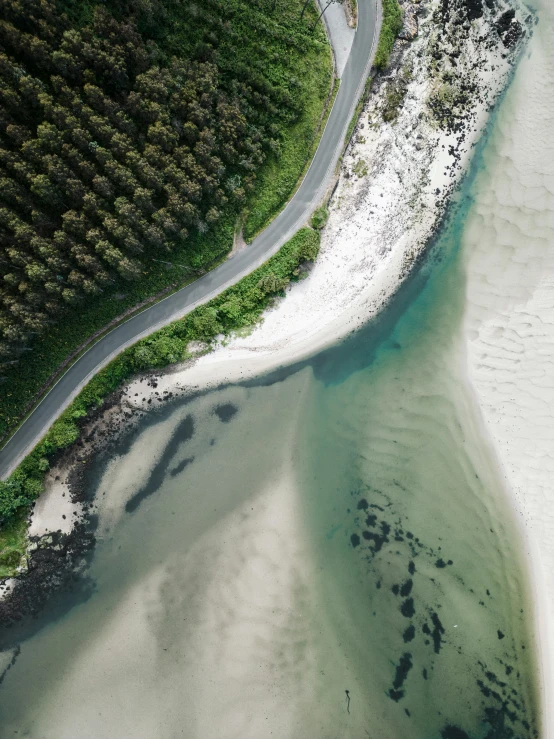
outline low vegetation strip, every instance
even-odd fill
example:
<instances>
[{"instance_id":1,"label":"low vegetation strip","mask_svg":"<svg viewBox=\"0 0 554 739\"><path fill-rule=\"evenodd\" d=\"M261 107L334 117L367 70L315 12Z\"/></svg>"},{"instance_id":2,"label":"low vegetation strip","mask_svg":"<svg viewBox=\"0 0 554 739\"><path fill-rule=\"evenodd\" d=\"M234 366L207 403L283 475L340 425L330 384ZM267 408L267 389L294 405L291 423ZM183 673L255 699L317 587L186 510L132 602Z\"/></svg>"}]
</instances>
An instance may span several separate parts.
<instances>
[{"instance_id":1,"label":"low vegetation strip","mask_svg":"<svg viewBox=\"0 0 554 739\"><path fill-rule=\"evenodd\" d=\"M6 195L0 215L0 318L0 440L13 431L57 368L91 336L136 305L165 290L178 288L224 258L231 247L238 212L257 231L278 211L294 189L329 92L332 74L330 53L322 25L310 32L317 9L310 2L300 23L303 1L211 0L202 3L150 0L146 2L26 0L24 13L16 0L0 1L1 70L0 173Z\"/></svg>"},{"instance_id":2,"label":"low vegetation strip","mask_svg":"<svg viewBox=\"0 0 554 739\"><path fill-rule=\"evenodd\" d=\"M402 10L397 0L382 0L382 23L378 46L374 61L374 66L378 69L382 70L388 66L389 60L396 38L400 32L403 23Z\"/></svg>"},{"instance_id":3,"label":"low vegetation strip","mask_svg":"<svg viewBox=\"0 0 554 739\"><path fill-rule=\"evenodd\" d=\"M21 541L19 521L27 515L29 505L43 490L45 474L58 453L74 443L78 439L89 412L99 407L105 398L123 383L139 372L166 367L191 357L186 348L191 341L212 342L218 336L246 329L256 324L264 311L277 296L281 295L288 284L301 278L306 264L315 260L319 249L319 233L311 228L303 228L262 266L214 299L134 345L123 352L92 379L50 429L44 438L24 460L6 481L0 481L0 520L2 524L0 535L0 567L13 567L18 549L12 542ZM10 561L4 561L4 554Z\"/></svg>"}]
</instances>

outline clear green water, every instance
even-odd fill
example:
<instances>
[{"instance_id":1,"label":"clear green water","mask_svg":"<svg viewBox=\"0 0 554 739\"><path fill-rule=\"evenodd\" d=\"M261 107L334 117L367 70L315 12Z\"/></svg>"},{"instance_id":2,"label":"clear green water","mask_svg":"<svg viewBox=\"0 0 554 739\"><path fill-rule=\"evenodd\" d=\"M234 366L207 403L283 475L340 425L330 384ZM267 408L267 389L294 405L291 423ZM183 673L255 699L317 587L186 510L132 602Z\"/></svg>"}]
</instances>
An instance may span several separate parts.
<instances>
[{"instance_id":1,"label":"clear green water","mask_svg":"<svg viewBox=\"0 0 554 739\"><path fill-rule=\"evenodd\" d=\"M145 737L201 739L343 739L524 739L538 735L532 619L518 532L465 375L464 345L460 335L465 279L457 250L473 186L470 176L456 215L416 277L404 288L378 322L311 360L244 386L227 387L151 415L128 444L98 464L90 483L97 491L100 540L90 572L97 589L90 599L49 623L21 645L21 652L0 687L1 736L58 739Z\"/></svg>"}]
</instances>

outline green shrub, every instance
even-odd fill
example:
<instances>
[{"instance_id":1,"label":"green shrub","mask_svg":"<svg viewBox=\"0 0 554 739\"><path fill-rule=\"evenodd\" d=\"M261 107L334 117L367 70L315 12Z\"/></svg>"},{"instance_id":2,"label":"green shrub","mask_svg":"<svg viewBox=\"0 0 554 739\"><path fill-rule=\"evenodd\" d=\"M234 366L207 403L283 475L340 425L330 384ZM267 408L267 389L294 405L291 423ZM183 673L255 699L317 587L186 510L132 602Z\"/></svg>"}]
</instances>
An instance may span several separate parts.
<instances>
[{"instance_id":1,"label":"green shrub","mask_svg":"<svg viewBox=\"0 0 554 739\"><path fill-rule=\"evenodd\" d=\"M367 162L362 159L358 159L353 167L353 171L359 178L364 177L368 174L368 169Z\"/></svg>"},{"instance_id":2,"label":"green shrub","mask_svg":"<svg viewBox=\"0 0 554 739\"><path fill-rule=\"evenodd\" d=\"M134 368L138 370L164 366L181 361L184 357L186 348L185 342L177 337L173 337L162 335L157 338L143 340L138 344L134 350L133 361Z\"/></svg>"},{"instance_id":3,"label":"green shrub","mask_svg":"<svg viewBox=\"0 0 554 739\"><path fill-rule=\"evenodd\" d=\"M289 281L278 277L272 272L270 272L260 280L257 287L266 295L277 293L283 290Z\"/></svg>"},{"instance_id":4,"label":"green shrub","mask_svg":"<svg viewBox=\"0 0 554 739\"><path fill-rule=\"evenodd\" d=\"M223 315L227 320L235 321L239 319L242 312L243 308L239 299L235 295L228 300L220 306L219 313Z\"/></svg>"},{"instance_id":5,"label":"green shrub","mask_svg":"<svg viewBox=\"0 0 554 739\"><path fill-rule=\"evenodd\" d=\"M402 10L397 0L382 0L383 10L383 17L381 30L377 50L374 61L374 66L380 69L385 69L388 65L391 52L396 38L402 27Z\"/></svg>"},{"instance_id":6,"label":"green shrub","mask_svg":"<svg viewBox=\"0 0 554 739\"><path fill-rule=\"evenodd\" d=\"M21 552L14 550L10 550L0 555L0 567L5 567L10 569L15 568L20 564L22 557Z\"/></svg>"},{"instance_id":7,"label":"green shrub","mask_svg":"<svg viewBox=\"0 0 554 739\"><path fill-rule=\"evenodd\" d=\"M320 206L313 214L311 220L311 225L314 229L321 230L325 225L328 219L329 214L327 208L324 206Z\"/></svg>"},{"instance_id":8,"label":"green shrub","mask_svg":"<svg viewBox=\"0 0 554 739\"><path fill-rule=\"evenodd\" d=\"M66 448L76 441L79 435L79 427L74 423L63 418L54 424L46 436L47 442L51 443L53 447L57 449ZM72 415L71 412L68 414L64 414L66 417Z\"/></svg>"},{"instance_id":9,"label":"green shrub","mask_svg":"<svg viewBox=\"0 0 554 739\"><path fill-rule=\"evenodd\" d=\"M320 241L319 236L316 232L312 231L307 233L301 244L299 245L298 254L300 262L314 262L319 252Z\"/></svg>"},{"instance_id":10,"label":"green shrub","mask_svg":"<svg viewBox=\"0 0 554 739\"><path fill-rule=\"evenodd\" d=\"M23 486L23 480L21 475L15 473L6 481L0 481L0 508L3 519L8 519L13 516L18 509L28 504L31 499L26 496Z\"/></svg>"},{"instance_id":11,"label":"green shrub","mask_svg":"<svg viewBox=\"0 0 554 739\"><path fill-rule=\"evenodd\" d=\"M27 513L26 509L21 509L10 521L3 525L0 534L0 577L5 577L14 574L14 570L20 565L26 548L27 540Z\"/></svg>"},{"instance_id":12,"label":"green shrub","mask_svg":"<svg viewBox=\"0 0 554 739\"><path fill-rule=\"evenodd\" d=\"M191 315L190 319L192 331L194 338L203 339L210 339L221 333L222 327L218 320L218 314L217 309L208 305L196 309Z\"/></svg>"}]
</instances>

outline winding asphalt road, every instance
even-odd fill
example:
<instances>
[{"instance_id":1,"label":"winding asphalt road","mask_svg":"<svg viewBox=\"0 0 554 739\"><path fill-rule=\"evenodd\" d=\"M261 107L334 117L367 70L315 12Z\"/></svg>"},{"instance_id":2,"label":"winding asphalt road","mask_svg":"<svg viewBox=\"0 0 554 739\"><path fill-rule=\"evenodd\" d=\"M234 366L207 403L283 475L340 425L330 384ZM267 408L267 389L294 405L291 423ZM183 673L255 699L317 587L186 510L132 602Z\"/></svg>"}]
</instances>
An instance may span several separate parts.
<instances>
[{"instance_id":1,"label":"winding asphalt road","mask_svg":"<svg viewBox=\"0 0 554 739\"><path fill-rule=\"evenodd\" d=\"M205 303L264 263L305 223L322 198L329 184L342 149L348 126L364 88L376 48L380 26L381 12L381 0L358 0L358 25L336 98L314 158L298 190L283 210L251 244L199 279L120 324L87 350L57 382L0 451L0 478L5 478L44 435L50 426L90 379L95 374L125 348L147 335Z\"/></svg>"}]
</instances>

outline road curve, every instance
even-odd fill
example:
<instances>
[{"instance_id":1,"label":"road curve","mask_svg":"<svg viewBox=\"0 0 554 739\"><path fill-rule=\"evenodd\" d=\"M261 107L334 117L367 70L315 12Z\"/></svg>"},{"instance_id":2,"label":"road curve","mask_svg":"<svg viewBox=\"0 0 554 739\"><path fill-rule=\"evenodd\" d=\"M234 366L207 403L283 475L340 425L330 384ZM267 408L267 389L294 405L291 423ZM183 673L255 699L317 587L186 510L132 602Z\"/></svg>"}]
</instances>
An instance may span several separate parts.
<instances>
[{"instance_id":1,"label":"road curve","mask_svg":"<svg viewBox=\"0 0 554 739\"><path fill-rule=\"evenodd\" d=\"M376 49L381 17L381 0L358 0L358 25L336 98L313 160L298 190L283 210L250 245L192 283L120 324L87 350L62 376L11 437L0 452L0 478L6 478L44 435L54 421L95 374L124 349L138 340L205 303L267 261L307 220L322 198L329 184L342 149L348 126L364 88Z\"/></svg>"}]
</instances>

